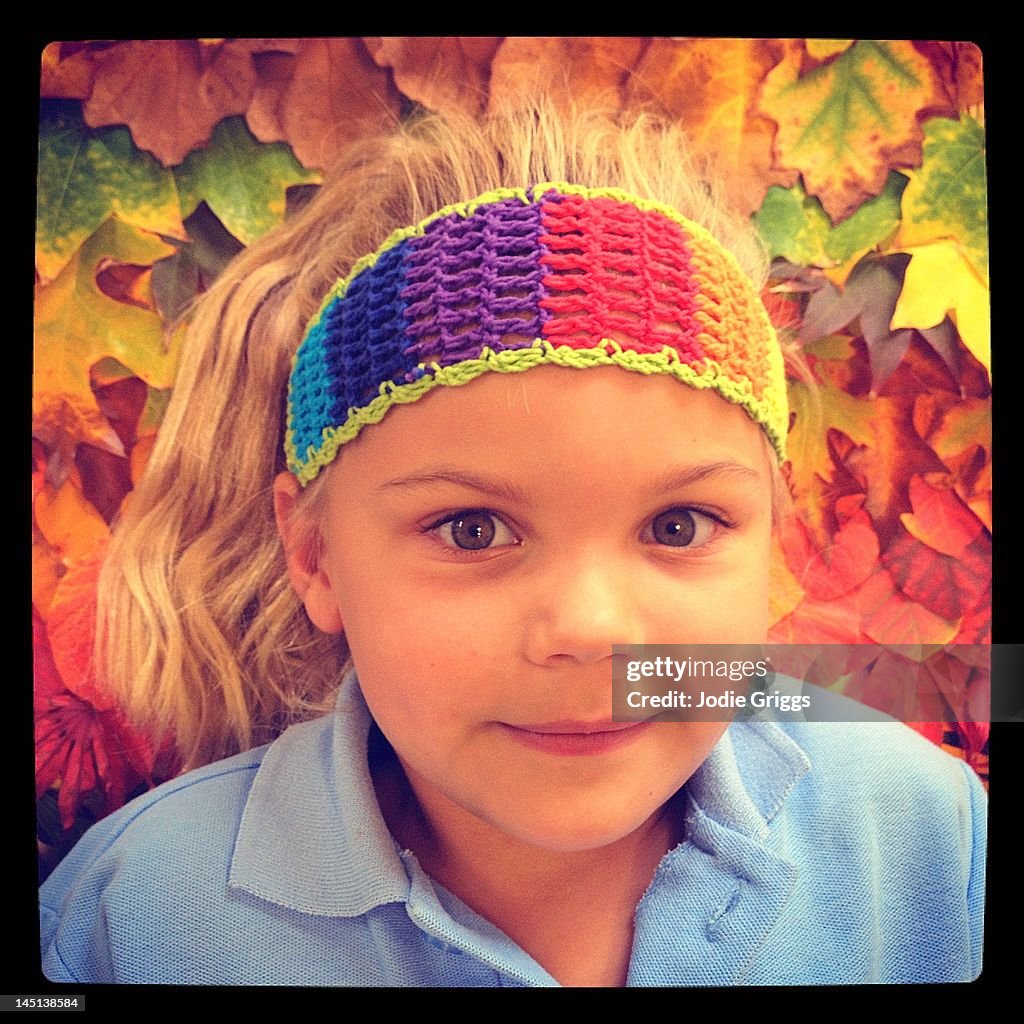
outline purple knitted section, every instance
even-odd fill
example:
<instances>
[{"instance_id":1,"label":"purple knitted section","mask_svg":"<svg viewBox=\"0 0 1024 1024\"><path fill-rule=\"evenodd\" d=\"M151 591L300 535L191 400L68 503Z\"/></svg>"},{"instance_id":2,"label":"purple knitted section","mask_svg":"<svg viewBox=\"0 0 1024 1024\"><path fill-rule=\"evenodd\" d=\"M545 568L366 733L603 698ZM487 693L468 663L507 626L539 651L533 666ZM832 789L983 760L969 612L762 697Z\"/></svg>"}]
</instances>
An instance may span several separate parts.
<instances>
[{"instance_id":1,"label":"purple knitted section","mask_svg":"<svg viewBox=\"0 0 1024 1024\"><path fill-rule=\"evenodd\" d=\"M443 366L478 357L484 345L495 351L527 347L542 334L542 325L550 315L539 306L546 293L542 283L545 272L539 261L545 250L538 241L541 230L541 204L524 205L519 199L509 199L483 206L466 218L453 213L430 224L422 236L411 239L406 258L405 275L408 283L400 295L405 303L406 337L412 342L405 350L412 362L436 362Z\"/></svg>"}]
</instances>

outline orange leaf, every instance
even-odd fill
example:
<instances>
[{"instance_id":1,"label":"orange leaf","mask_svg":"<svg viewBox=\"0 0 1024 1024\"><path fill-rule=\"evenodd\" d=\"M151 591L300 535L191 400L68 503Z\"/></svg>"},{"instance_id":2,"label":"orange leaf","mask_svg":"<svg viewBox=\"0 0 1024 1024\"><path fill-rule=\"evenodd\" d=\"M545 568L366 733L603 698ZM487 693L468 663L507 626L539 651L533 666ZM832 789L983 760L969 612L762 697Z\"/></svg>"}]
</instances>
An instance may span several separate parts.
<instances>
[{"instance_id":1,"label":"orange leaf","mask_svg":"<svg viewBox=\"0 0 1024 1024\"><path fill-rule=\"evenodd\" d=\"M501 42L499 37L380 37L364 40L375 61L382 68L391 68L395 83L405 96L420 103L429 110L442 113L463 112L473 115L480 113L486 105L491 62Z\"/></svg>"},{"instance_id":2,"label":"orange leaf","mask_svg":"<svg viewBox=\"0 0 1024 1024\"><path fill-rule=\"evenodd\" d=\"M45 47L42 54L41 98L54 98L85 99L89 95L92 84L95 66L92 51L87 48L75 48L73 44L53 42Z\"/></svg>"},{"instance_id":3,"label":"orange leaf","mask_svg":"<svg viewBox=\"0 0 1024 1024\"><path fill-rule=\"evenodd\" d=\"M38 529L33 528L31 555L32 589L32 603L43 616L47 615L60 578L66 570L58 552L49 544Z\"/></svg>"},{"instance_id":4,"label":"orange leaf","mask_svg":"<svg viewBox=\"0 0 1024 1024\"><path fill-rule=\"evenodd\" d=\"M322 169L330 165L346 144L392 126L398 120L399 98L388 74L374 64L365 47L357 38L302 39L295 60L293 75L283 90L277 107L283 139L291 145L298 160L307 168Z\"/></svg>"},{"instance_id":5,"label":"orange leaf","mask_svg":"<svg viewBox=\"0 0 1024 1024\"><path fill-rule=\"evenodd\" d=\"M835 223L850 215L867 199L882 192L890 168L920 164L922 136L918 123L919 112L953 111L931 62L907 41L876 42L861 39L835 59L801 74L805 51L801 43L791 43L782 62L766 76L758 109L779 124L775 142L776 166L800 170L808 193L817 196Z\"/></svg>"},{"instance_id":6,"label":"orange leaf","mask_svg":"<svg viewBox=\"0 0 1024 1024\"><path fill-rule=\"evenodd\" d=\"M58 553L64 564L69 566L85 559L109 537L109 528L97 511L84 497L77 479L77 473L72 472L61 487L56 489L48 485L44 486L35 498L34 509L36 522L43 536L51 547Z\"/></svg>"},{"instance_id":7,"label":"orange leaf","mask_svg":"<svg viewBox=\"0 0 1024 1024\"><path fill-rule=\"evenodd\" d=\"M695 152L712 159L717 180L722 184L728 201L739 211L749 215L759 208L769 186L775 184L791 187L798 177L795 171L774 169L772 147L774 124L751 108L757 91L768 72L782 58L782 45L778 40L718 39L653 40L627 84L627 105L651 103L682 122L693 142Z\"/></svg>"},{"instance_id":8,"label":"orange leaf","mask_svg":"<svg viewBox=\"0 0 1024 1024\"><path fill-rule=\"evenodd\" d=\"M490 111L514 107L537 97L541 93L548 93L556 103L574 102L583 105L609 103L616 107L621 105L623 88L641 53L644 41L635 37L506 37L491 60Z\"/></svg>"},{"instance_id":9,"label":"orange leaf","mask_svg":"<svg viewBox=\"0 0 1024 1024\"><path fill-rule=\"evenodd\" d=\"M942 554L956 556L982 531L982 523L949 488L939 488L931 486L918 474L910 479L909 490L913 512L901 514L901 521L911 535Z\"/></svg>"},{"instance_id":10,"label":"orange leaf","mask_svg":"<svg viewBox=\"0 0 1024 1024\"><path fill-rule=\"evenodd\" d=\"M89 556L70 568L57 587L47 620L47 628L53 658L67 689L102 712L116 707L116 700L97 683L93 662L96 622L96 592L98 576L106 550L106 543L100 543Z\"/></svg>"},{"instance_id":11,"label":"orange leaf","mask_svg":"<svg viewBox=\"0 0 1024 1024\"><path fill-rule=\"evenodd\" d=\"M126 123L138 148L151 152L165 166L178 165L190 151L208 141L214 126L225 117L245 111L252 97L255 81L250 54L243 40L210 46L195 40L126 41L96 55L97 65L92 93L84 105L85 122L92 127Z\"/></svg>"}]
</instances>

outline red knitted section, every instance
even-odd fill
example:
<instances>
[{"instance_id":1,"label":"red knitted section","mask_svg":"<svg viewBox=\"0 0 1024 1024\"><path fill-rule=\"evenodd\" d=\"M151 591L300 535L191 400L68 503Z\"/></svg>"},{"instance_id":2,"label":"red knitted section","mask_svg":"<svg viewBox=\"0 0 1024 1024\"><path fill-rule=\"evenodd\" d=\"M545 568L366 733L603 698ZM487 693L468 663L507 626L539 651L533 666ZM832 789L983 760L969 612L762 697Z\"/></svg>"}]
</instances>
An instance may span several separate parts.
<instances>
[{"instance_id":1,"label":"red knitted section","mask_svg":"<svg viewBox=\"0 0 1024 1024\"><path fill-rule=\"evenodd\" d=\"M540 303L551 315L543 333L548 340L576 348L592 348L606 338L619 342L623 348L641 352L659 352L666 344L676 349L682 361L691 365L705 356L698 337L702 329L694 314L699 307L698 286L691 263L689 241L680 226L660 214L611 199L568 195L546 200L542 207L542 244L548 249L540 263L549 270L542 282L548 294Z\"/></svg>"}]
</instances>

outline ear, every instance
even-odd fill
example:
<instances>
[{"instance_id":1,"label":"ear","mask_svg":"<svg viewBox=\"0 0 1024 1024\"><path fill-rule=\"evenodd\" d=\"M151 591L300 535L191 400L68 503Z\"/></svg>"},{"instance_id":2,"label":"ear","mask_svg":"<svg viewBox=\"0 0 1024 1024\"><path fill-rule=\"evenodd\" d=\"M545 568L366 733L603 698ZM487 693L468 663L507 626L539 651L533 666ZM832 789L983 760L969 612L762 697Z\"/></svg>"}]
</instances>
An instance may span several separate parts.
<instances>
[{"instance_id":1,"label":"ear","mask_svg":"<svg viewBox=\"0 0 1024 1024\"><path fill-rule=\"evenodd\" d=\"M332 585L323 565L323 541L319 522L313 520L309 511L297 511L301 488L296 478L289 472L282 472L274 479L273 490L275 518L285 551L290 580L294 589L302 601L313 624L323 632L331 634L342 633L344 628Z\"/></svg>"}]
</instances>

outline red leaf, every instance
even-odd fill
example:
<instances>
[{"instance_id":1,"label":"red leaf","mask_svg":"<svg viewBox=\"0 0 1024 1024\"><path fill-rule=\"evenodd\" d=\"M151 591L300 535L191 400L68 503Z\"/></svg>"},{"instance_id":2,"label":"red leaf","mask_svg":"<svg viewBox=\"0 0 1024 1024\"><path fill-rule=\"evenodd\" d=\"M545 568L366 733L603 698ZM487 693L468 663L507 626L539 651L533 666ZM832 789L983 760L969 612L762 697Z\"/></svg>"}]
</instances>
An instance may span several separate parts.
<instances>
[{"instance_id":1,"label":"red leaf","mask_svg":"<svg viewBox=\"0 0 1024 1024\"><path fill-rule=\"evenodd\" d=\"M876 643L886 645L950 643L959 624L947 621L921 605L909 600L896 587L892 576L886 570L878 570L857 592L857 601L863 617L863 629L866 636Z\"/></svg>"},{"instance_id":2,"label":"red leaf","mask_svg":"<svg viewBox=\"0 0 1024 1024\"><path fill-rule=\"evenodd\" d=\"M839 499L835 505L836 514L842 524L834 536L832 545L820 553L814 550L809 536L803 524L794 518L783 527L781 541L788 565L812 599L831 600L856 589L877 567L879 555L878 540L867 514L862 507L864 495L850 495Z\"/></svg>"},{"instance_id":3,"label":"red leaf","mask_svg":"<svg viewBox=\"0 0 1024 1024\"><path fill-rule=\"evenodd\" d=\"M81 562L72 566L58 584L50 607L47 626L54 662L67 689L100 711L112 710L117 704L111 695L96 682L93 660L96 619L96 586L105 551L105 544Z\"/></svg>"},{"instance_id":4,"label":"red leaf","mask_svg":"<svg viewBox=\"0 0 1024 1024\"><path fill-rule=\"evenodd\" d=\"M917 474L910 479L909 490L913 512L901 514L901 520L909 533L933 549L945 555L959 556L966 546L976 538L983 528L982 523L950 489L934 487Z\"/></svg>"},{"instance_id":5,"label":"red leaf","mask_svg":"<svg viewBox=\"0 0 1024 1024\"><path fill-rule=\"evenodd\" d=\"M986 534L980 533L956 558L936 552L904 533L893 541L882 556L883 563L890 571L899 589L908 597L949 622L957 621L968 611L975 608L991 577L991 543Z\"/></svg>"}]
</instances>

